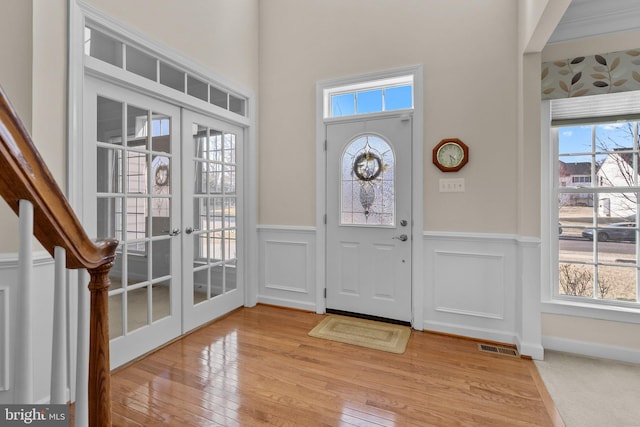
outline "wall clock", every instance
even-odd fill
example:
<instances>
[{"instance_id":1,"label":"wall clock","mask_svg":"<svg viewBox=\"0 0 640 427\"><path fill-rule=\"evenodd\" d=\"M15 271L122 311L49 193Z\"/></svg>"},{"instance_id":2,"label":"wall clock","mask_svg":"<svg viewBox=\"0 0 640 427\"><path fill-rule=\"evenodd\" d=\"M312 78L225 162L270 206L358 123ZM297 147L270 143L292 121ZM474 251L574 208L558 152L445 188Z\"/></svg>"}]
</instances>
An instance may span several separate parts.
<instances>
[{"instance_id":1,"label":"wall clock","mask_svg":"<svg viewBox=\"0 0 640 427\"><path fill-rule=\"evenodd\" d=\"M468 162L469 156L469 150L466 144L457 138L448 138L440 141L433 149L433 162L442 172L454 172L459 170Z\"/></svg>"}]
</instances>

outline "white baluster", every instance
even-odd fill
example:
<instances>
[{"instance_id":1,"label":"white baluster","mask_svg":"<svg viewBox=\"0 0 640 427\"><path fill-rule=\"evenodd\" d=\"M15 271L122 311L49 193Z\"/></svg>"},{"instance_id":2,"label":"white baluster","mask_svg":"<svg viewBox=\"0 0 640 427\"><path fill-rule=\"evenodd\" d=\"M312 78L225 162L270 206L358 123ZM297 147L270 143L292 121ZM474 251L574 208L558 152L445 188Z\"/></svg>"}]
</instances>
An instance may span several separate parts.
<instances>
[{"instance_id":1,"label":"white baluster","mask_svg":"<svg viewBox=\"0 0 640 427\"><path fill-rule=\"evenodd\" d=\"M66 393L67 369L66 350L67 346L66 333L66 252L64 248L60 247L55 247L54 251L55 265L55 273L53 319L52 363L51 384L51 391L50 402L53 404L63 404L67 402Z\"/></svg>"},{"instance_id":2,"label":"white baluster","mask_svg":"<svg viewBox=\"0 0 640 427\"><path fill-rule=\"evenodd\" d=\"M89 278L86 270L78 270L78 305L77 350L76 373L76 393L74 425L77 427L84 427L88 426L88 381L89 375L88 371L89 357L89 319L90 293L88 289Z\"/></svg>"},{"instance_id":3,"label":"white baluster","mask_svg":"<svg viewBox=\"0 0 640 427\"><path fill-rule=\"evenodd\" d=\"M32 292L32 285L31 281L33 264L32 240L33 236L33 205L28 200L19 200L19 236L20 242L18 268L17 301L17 310L18 316L16 324L14 361L15 359L14 380L15 384L14 403L21 404L28 404L33 403L33 360L31 300Z\"/></svg>"}]
</instances>

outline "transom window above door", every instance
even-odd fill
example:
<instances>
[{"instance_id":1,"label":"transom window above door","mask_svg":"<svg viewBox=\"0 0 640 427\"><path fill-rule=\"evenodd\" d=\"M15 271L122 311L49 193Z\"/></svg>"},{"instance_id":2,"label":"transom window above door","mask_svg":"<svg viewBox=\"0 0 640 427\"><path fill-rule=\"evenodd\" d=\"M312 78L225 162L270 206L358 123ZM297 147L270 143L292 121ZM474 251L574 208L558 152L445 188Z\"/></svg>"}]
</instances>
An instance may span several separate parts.
<instances>
[{"instance_id":1,"label":"transom window above door","mask_svg":"<svg viewBox=\"0 0 640 427\"><path fill-rule=\"evenodd\" d=\"M413 75L364 82L327 89L324 92L324 118L366 114L407 109L413 109Z\"/></svg>"},{"instance_id":2,"label":"transom window above door","mask_svg":"<svg viewBox=\"0 0 640 427\"><path fill-rule=\"evenodd\" d=\"M235 94L217 84L185 71L175 64L170 63L145 50L140 46L135 46L130 42L123 42L114 35L108 34L107 30L99 30L91 26L84 26L84 54L160 84L234 113L243 116L247 116L247 99Z\"/></svg>"}]
</instances>

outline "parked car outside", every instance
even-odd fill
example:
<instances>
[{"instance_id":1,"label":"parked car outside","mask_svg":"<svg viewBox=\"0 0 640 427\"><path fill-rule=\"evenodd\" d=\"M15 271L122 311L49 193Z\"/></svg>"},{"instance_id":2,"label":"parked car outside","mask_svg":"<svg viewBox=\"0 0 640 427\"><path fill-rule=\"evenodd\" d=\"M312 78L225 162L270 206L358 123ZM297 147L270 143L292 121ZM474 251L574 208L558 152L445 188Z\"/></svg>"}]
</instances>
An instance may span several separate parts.
<instances>
[{"instance_id":1,"label":"parked car outside","mask_svg":"<svg viewBox=\"0 0 640 427\"><path fill-rule=\"evenodd\" d=\"M599 241L630 241L635 242L636 238L636 222L621 222L619 223L613 223L606 226L607 227L598 229L597 235ZM594 237L594 228L588 228L582 231L582 237L592 241Z\"/></svg>"}]
</instances>

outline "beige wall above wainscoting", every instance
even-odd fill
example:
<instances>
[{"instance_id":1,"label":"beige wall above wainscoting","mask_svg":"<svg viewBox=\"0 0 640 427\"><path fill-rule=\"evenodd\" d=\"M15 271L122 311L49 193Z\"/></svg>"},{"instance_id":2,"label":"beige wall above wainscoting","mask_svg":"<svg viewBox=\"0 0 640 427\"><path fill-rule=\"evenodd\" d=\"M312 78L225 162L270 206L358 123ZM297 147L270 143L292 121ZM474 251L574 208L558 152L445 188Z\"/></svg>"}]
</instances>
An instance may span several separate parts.
<instances>
[{"instance_id":1,"label":"beige wall above wainscoting","mask_svg":"<svg viewBox=\"0 0 640 427\"><path fill-rule=\"evenodd\" d=\"M271 0L260 8L260 188L259 223L308 226L316 223L315 119L315 84L319 81L420 64L424 66L424 226L427 230L511 233L516 232L516 173L517 61L518 19L517 2L494 0L479 2L440 0L400 0L393 2L358 0ZM431 162L432 149L442 138L458 137L470 147L470 161L459 173L443 174ZM452 175L466 180L465 193L439 193L438 180Z\"/></svg>"}]
</instances>

